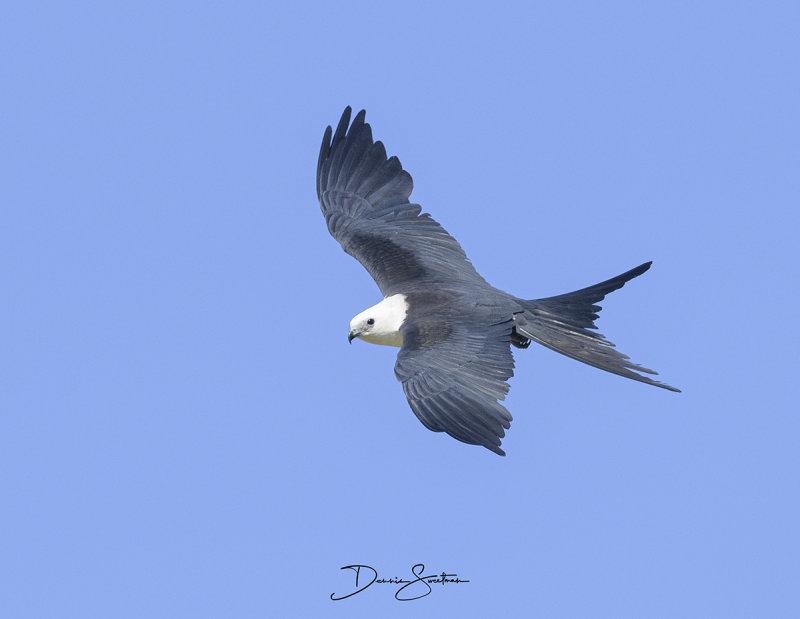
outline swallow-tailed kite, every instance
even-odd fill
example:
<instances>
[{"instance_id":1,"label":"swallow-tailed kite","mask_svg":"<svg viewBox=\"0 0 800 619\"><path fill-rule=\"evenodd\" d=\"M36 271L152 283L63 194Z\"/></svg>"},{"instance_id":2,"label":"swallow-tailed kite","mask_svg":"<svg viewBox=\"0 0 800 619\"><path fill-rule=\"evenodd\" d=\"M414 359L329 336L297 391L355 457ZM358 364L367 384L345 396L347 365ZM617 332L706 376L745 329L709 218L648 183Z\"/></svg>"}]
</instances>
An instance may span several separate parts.
<instances>
[{"instance_id":1,"label":"swallow-tailed kite","mask_svg":"<svg viewBox=\"0 0 800 619\"><path fill-rule=\"evenodd\" d=\"M317 193L330 234L369 271L381 291L384 300L356 315L350 323L349 341L358 338L371 343L400 347L394 371L415 414L429 430L446 433L464 443L480 445L500 455L506 455L499 445L513 417L500 403L509 389L507 381L513 374L514 363L510 347L527 348L532 341L597 368L672 391L679 390L638 373L657 374L631 362L597 331L594 323L601 308L597 305L605 296L649 269L650 261L606 281L568 294L533 300L524 300L491 286L477 272L456 240L416 204L408 202L413 187L412 178L395 156L388 158L383 143L374 141L362 109L350 125L351 107L346 108L334 133L329 125L324 133L317 167Z\"/></svg>"}]
</instances>

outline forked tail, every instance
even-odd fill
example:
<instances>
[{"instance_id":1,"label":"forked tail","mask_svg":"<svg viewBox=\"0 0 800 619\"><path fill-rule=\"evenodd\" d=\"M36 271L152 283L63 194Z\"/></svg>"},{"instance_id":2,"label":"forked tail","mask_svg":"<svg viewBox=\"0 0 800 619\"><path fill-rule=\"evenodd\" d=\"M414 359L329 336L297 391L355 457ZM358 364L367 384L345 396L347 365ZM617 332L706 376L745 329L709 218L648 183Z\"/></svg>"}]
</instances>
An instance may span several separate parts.
<instances>
[{"instance_id":1,"label":"forked tail","mask_svg":"<svg viewBox=\"0 0 800 619\"><path fill-rule=\"evenodd\" d=\"M605 295L620 288L628 281L647 271L652 263L648 262L606 281L568 294L523 302L526 310L514 316L517 335L531 340L567 356L600 369L642 382L676 392L681 390L652 379L639 373L658 375L654 371L631 362L627 356L617 351L612 343L596 330L595 321L601 308L597 303L603 300Z\"/></svg>"}]
</instances>

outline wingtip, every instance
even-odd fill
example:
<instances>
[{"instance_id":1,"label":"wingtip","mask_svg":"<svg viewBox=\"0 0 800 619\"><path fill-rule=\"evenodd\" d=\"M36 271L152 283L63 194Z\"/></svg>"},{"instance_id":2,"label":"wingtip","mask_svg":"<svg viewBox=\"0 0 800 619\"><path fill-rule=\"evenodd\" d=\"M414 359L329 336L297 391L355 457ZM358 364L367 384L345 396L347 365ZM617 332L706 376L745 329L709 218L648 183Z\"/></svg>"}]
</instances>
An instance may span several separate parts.
<instances>
[{"instance_id":1,"label":"wingtip","mask_svg":"<svg viewBox=\"0 0 800 619\"><path fill-rule=\"evenodd\" d=\"M363 124L365 121L366 110L365 109L361 109L356 115L354 119L353 120L352 125ZM348 106L348 110L350 109Z\"/></svg>"},{"instance_id":2,"label":"wingtip","mask_svg":"<svg viewBox=\"0 0 800 619\"><path fill-rule=\"evenodd\" d=\"M350 106L347 106L343 112L339 122L336 129L333 139L333 144L344 138L349 124L352 110Z\"/></svg>"},{"instance_id":3,"label":"wingtip","mask_svg":"<svg viewBox=\"0 0 800 619\"><path fill-rule=\"evenodd\" d=\"M365 124L366 109L361 109L351 121L352 113L353 108L348 104L343 111L333 137L333 141L334 143L342 139L357 126Z\"/></svg>"}]
</instances>

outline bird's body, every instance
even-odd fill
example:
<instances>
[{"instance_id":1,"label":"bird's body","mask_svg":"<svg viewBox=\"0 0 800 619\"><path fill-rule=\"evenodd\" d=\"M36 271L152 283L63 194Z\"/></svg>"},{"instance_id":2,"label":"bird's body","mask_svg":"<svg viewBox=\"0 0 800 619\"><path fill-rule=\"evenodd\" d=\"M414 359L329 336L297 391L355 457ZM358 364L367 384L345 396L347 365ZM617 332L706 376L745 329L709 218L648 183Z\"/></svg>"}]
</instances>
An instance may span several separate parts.
<instances>
[{"instance_id":1,"label":"bird's body","mask_svg":"<svg viewBox=\"0 0 800 619\"><path fill-rule=\"evenodd\" d=\"M510 345L526 349L531 340L598 368L672 391L679 391L637 372L656 373L632 363L594 330L600 299L650 268L650 262L599 284L569 294L535 300L523 300L490 285L478 274L455 239L417 205L409 203L413 182L396 157L387 158L382 144L374 141L362 110L348 129L351 110L347 107L332 138L331 126L326 130L318 160L317 193L330 232L372 275L385 298L351 320L349 339L360 338L367 342L400 347L395 372L414 413L428 429L445 432L464 443L481 445L503 456L500 441L513 418L498 401L504 399L514 365Z\"/></svg>"}]
</instances>

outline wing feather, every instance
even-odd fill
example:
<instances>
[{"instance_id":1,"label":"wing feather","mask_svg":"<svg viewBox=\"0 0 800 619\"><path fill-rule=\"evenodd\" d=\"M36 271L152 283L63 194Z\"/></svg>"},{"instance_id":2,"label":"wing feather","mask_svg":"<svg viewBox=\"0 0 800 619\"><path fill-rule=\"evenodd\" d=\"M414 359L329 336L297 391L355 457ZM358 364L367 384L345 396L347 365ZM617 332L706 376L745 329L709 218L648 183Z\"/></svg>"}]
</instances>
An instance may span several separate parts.
<instances>
[{"instance_id":1,"label":"wing feather","mask_svg":"<svg viewBox=\"0 0 800 619\"><path fill-rule=\"evenodd\" d=\"M457 241L427 214L421 214L421 207L408 201L414 186L412 179L395 156L387 158L383 143L373 141L371 126L364 122L365 113L362 109L350 123L351 110L348 106L343 113L335 132L329 126L325 131L319 155L317 171L317 193L330 233L342 246L344 250L362 263L376 281L384 296L392 294L412 278L419 283L473 280L485 283L469 261Z\"/></svg>"},{"instance_id":2,"label":"wing feather","mask_svg":"<svg viewBox=\"0 0 800 619\"><path fill-rule=\"evenodd\" d=\"M426 329L423 320L403 327L404 344L398 355L395 371L413 412L428 429L438 432L445 432L454 438L465 443L483 446L500 455L506 455L500 447L502 438L513 417L498 401L504 399L508 389L507 381L513 374L514 363L509 344L513 320L509 320L494 324L485 317L472 316L472 320L458 319L440 339L432 341L415 333Z\"/></svg>"}]
</instances>

